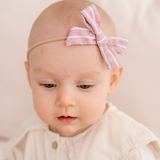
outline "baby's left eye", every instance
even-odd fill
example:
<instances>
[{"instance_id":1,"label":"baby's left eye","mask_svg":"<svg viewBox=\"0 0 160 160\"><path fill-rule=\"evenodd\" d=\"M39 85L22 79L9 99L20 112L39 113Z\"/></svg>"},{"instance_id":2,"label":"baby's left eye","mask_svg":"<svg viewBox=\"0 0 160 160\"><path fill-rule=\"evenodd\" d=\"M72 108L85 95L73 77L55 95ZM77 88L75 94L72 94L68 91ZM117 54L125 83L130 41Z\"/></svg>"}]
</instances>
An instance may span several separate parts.
<instances>
[{"instance_id":1,"label":"baby's left eye","mask_svg":"<svg viewBox=\"0 0 160 160\"><path fill-rule=\"evenodd\" d=\"M57 85L53 84L42 84L47 88L51 88Z\"/></svg>"},{"instance_id":2,"label":"baby's left eye","mask_svg":"<svg viewBox=\"0 0 160 160\"><path fill-rule=\"evenodd\" d=\"M78 87L82 88L83 89L87 89L93 86L91 85L79 85Z\"/></svg>"}]
</instances>

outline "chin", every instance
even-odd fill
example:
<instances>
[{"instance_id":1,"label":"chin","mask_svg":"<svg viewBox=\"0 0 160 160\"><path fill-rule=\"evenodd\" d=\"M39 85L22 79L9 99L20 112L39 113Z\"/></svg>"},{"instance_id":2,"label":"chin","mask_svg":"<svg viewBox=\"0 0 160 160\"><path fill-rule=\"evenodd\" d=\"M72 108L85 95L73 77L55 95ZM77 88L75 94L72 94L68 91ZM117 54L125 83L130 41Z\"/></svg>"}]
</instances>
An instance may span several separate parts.
<instances>
[{"instance_id":1,"label":"chin","mask_svg":"<svg viewBox=\"0 0 160 160\"><path fill-rule=\"evenodd\" d=\"M71 127L65 126L67 127L63 127L59 129L60 132L66 134L68 133L69 134L75 133L77 130L76 130Z\"/></svg>"}]
</instances>

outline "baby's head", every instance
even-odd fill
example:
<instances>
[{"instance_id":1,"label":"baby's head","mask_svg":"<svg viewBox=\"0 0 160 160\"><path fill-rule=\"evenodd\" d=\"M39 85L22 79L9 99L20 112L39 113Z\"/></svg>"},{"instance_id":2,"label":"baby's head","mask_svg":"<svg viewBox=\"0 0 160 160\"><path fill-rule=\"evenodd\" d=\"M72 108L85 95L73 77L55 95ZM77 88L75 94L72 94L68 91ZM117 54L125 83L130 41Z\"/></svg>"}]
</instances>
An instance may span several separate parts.
<instances>
[{"instance_id":1,"label":"baby's head","mask_svg":"<svg viewBox=\"0 0 160 160\"><path fill-rule=\"evenodd\" d=\"M80 133L96 122L97 122L107 109L106 101L107 95L113 94L117 89L123 69L122 67L108 70L99 49L97 45L93 44L65 46L65 40L61 40L43 44L38 46L30 51L28 62L25 62L25 66L27 71L29 83L32 90L34 107L39 117L48 124L51 131L59 133L62 136L66 136L70 137ZM68 36L68 35L72 26L87 28L80 15L80 11L92 4L90 2L78 0L72 1L63 1L53 4L44 11L42 13L35 22L32 28L29 39L28 47L42 40L57 37ZM102 22L102 31L109 37L115 37L115 31L113 23L107 14L100 8L96 6Z\"/></svg>"}]
</instances>

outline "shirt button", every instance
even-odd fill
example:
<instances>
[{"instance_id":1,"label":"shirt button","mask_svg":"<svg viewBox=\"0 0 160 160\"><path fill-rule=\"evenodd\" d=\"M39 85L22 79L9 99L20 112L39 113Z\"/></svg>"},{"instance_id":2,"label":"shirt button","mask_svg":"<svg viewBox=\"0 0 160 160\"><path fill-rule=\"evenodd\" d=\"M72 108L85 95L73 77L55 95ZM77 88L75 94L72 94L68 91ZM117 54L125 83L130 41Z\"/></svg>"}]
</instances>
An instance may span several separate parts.
<instances>
[{"instance_id":1,"label":"shirt button","mask_svg":"<svg viewBox=\"0 0 160 160\"><path fill-rule=\"evenodd\" d=\"M53 142L52 144L52 148L55 149L57 149L57 145L58 147L57 142Z\"/></svg>"}]
</instances>

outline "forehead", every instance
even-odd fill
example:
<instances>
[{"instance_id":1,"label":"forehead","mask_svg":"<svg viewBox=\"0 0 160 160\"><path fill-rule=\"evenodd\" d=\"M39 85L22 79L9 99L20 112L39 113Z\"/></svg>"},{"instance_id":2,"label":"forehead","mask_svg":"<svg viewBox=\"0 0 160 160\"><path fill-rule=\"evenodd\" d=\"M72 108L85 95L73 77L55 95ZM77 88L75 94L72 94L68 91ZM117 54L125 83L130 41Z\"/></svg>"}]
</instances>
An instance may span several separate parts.
<instances>
[{"instance_id":1,"label":"forehead","mask_svg":"<svg viewBox=\"0 0 160 160\"><path fill-rule=\"evenodd\" d=\"M106 71L106 66L101 55L97 45L81 45L67 46L65 45L65 41L55 41L57 42L53 42L42 45L34 49L30 52L29 58L31 69L35 71L41 70L46 71L44 70L49 70L55 72L59 72L59 74L63 72L65 72L69 74L73 74L79 72L94 72L94 73L98 72L102 73L105 69Z\"/></svg>"}]
</instances>

